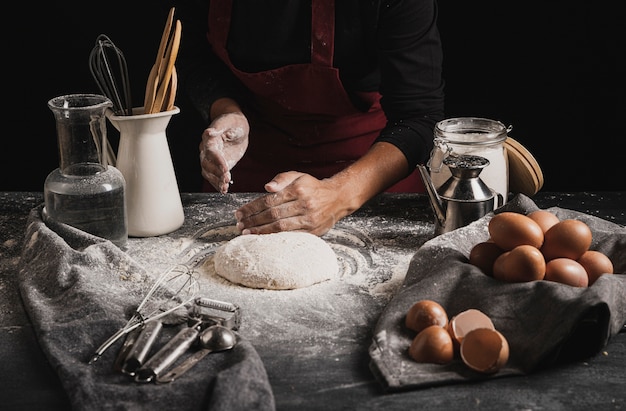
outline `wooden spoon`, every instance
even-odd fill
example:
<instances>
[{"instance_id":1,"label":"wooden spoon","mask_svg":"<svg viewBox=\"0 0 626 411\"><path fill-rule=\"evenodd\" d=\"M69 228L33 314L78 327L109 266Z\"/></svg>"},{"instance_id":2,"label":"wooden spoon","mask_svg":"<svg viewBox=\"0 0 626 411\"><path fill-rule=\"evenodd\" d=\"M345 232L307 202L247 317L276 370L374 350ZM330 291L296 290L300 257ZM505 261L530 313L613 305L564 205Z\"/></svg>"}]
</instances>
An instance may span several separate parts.
<instances>
[{"instance_id":1,"label":"wooden spoon","mask_svg":"<svg viewBox=\"0 0 626 411\"><path fill-rule=\"evenodd\" d=\"M180 43L181 32L182 32L181 22L177 19L174 34L172 40L168 45L165 56L163 59L159 73L157 93L152 106L152 112L156 112L162 108L165 101L165 97L171 80L174 64L177 56ZM162 72L161 69L165 69Z\"/></svg>"},{"instance_id":2,"label":"wooden spoon","mask_svg":"<svg viewBox=\"0 0 626 411\"><path fill-rule=\"evenodd\" d=\"M161 111L168 111L174 108L175 99L177 90L177 74L175 66L173 66L172 71L170 82L168 87L164 104Z\"/></svg>"},{"instance_id":3,"label":"wooden spoon","mask_svg":"<svg viewBox=\"0 0 626 411\"><path fill-rule=\"evenodd\" d=\"M154 101L156 96L160 77L161 79L163 70L162 65L164 60L166 49L171 33L175 9L173 6L169 12L158 50L155 63L151 69L148 77L145 94L144 105L144 113L148 114L153 113L154 105Z\"/></svg>"}]
</instances>

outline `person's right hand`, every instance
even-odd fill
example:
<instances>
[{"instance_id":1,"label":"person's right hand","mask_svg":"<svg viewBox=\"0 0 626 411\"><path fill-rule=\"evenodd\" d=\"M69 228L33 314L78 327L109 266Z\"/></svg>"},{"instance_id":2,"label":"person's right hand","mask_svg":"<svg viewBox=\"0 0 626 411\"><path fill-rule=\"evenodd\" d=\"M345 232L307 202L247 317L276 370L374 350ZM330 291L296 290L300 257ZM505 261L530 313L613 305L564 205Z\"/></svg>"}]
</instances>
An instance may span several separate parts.
<instances>
[{"instance_id":1,"label":"person's right hand","mask_svg":"<svg viewBox=\"0 0 626 411\"><path fill-rule=\"evenodd\" d=\"M230 112L216 117L202 135L202 141L200 145L200 159L203 177L220 193L226 193L231 182L231 175L230 171L243 156L248 146L249 136L249 124L247 118L240 112Z\"/></svg>"}]
</instances>

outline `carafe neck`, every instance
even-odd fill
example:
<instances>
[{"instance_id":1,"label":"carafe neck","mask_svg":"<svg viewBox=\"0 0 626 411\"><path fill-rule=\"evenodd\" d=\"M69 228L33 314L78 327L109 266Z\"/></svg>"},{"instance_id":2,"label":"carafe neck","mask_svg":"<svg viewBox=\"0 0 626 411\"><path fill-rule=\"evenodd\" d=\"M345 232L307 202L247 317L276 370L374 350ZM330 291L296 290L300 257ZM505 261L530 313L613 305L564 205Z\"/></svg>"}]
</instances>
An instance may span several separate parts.
<instances>
[{"instance_id":1,"label":"carafe neck","mask_svg":"<svg viewBox=\"0 0 626 411\"><path fill-rule=\"evenodd\" d=\"M113 105L109 99L103 96L92 94L73 94L54 98L48 102L48 106L55 116L59 155L59 167L62 174L83 176L95 174L105 170L110 161L108 153L108 145L106 133L106 123L105 110Z\"/></svg>"}]
</instances>

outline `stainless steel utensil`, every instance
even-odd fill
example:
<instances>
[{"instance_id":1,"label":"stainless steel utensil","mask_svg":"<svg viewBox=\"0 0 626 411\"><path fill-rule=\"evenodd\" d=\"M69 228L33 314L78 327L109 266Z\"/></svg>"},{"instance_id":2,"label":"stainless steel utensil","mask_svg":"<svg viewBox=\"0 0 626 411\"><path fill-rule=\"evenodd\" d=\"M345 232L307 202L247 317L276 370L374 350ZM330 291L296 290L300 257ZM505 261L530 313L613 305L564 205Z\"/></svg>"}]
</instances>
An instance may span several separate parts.
<instances>
[{"instance_id":1,"label":"stainless steel utensil","mask_svg":"<svg viewBox=\"0 0 626 411\"><path fill-rule=\"evenodd\" d=\"M199 329L203 322L199 321L192 326L183 328L140 367L135 374L135 381L146 383L154 381L159 375L179 358L183 354L189 349L196 340L200 332Z\"/></svg>"},{"instance_id":2,"label":"stainless steel utensil","mask_svg":"<svg viewBox=\"0 0 626 411\"><path fill-rule=\"evenodd\" d=\"M182 264L171 267L162 273L154 283L127 323L102 344L95 352L89 362L90 364L98 360L103 353L120 338L150 321L155 321L173 313L194 301L199 291L199 286L196 278L198 274L189 266Z\"/></svg>"},{"instance_id":3,"label":"stainless steel utensil","mask_svg":"<svg viewBox=\"0 0 626 411\"><path fill-rule=\"evenodd\" d=\"M158 321L152 321L145 324L125 359L120 372L133 376L134 376L136 371L143 365L164 324L162 322L157 320Z\"/></svg>"},{"instance_id":4,"label":"stainless steel utensil","mask_svg":"<svg viewBox=\"0 0 626 411\"><path fill-rule=\"evenodd\" d=\"M469 224L485 215L494 209L503 205L503 197L487 186L479 177L480 172L489 164L489 160L481 156L469 155L450 155L443 160L443 164L449 167L452 175L446 182L436 189L425 166L418 164L418 169L424 182L435 217L435 235L439 235Z\"/></svg>"},{"instance_id":5,"label":"stainless steel utensil","mask_svg":"<svg viewBox=\"0 0 626 411\"><path fill-rule=\"evenodd\" d=\"M130 83L126 60L123 53L111 40L108 36L101 34L96 38L96 43L89 56L89 67L92 75L102 93L112 101L114 112L119 115L132 115L132 107Z\"/></svg>"},{"instance_id":6,"label":"stainless steel utensil","mask_svg":"<svg viewBox=\"0 0 626 411\"><path fill-rule=\"evenodd\" d=\"M143 326L146 332L139 335L134 343L135 347L128 352L124 367L120 371L135 377L135 381L147 383L156 380L162 372L177 361L191 346L197 340L200 333L208 327L216 325L230 329L237 329L240 324L240 311L238 306L234 304L204 297L197 297L188 311L188 326L181 330L150 358L143 363L154 340L153 333L158 333L160 326L150 326L155 320Z\"/></svg>"},{"instance_id":7,"label":"stainless steel utensil","mask_svg":"<svg viewBox=\"0 0 626 411\"><path fill-rule=\"evenodd\" d=\"M199 343L202 348L191 355L174 368L163 375L156 375L156 383L168 383L173 381L182 375L210 353L232 349L236 345L237 337L234 331L227 327L219 325L215 325L205 329L199 336Z\"/></svg>"}]
</instances>

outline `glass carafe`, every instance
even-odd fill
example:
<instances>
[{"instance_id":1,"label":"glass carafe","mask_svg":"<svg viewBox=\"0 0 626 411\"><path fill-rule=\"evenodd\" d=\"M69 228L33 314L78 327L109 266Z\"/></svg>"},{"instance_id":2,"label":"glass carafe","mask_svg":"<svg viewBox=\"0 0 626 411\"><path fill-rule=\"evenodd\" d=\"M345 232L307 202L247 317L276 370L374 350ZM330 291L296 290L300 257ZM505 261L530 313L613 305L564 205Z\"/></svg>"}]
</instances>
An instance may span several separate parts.
<instances>
[{"instance_id":1,"label":"glass carafe","mask_svg":"<svg viewBox=\"0 0 626 411\"><path fill-rule=\"evenodd\" d=\"M122 249L126 248L128 238L126 208L125 181L121 172L111 164L115 160L107 140L105 110L113 105L107 97L95 94L71 94L52 98L47 104L55 116L59 154L59 167L50 173L44 182L44 205L43 216L45 221L51 220L69 225L89 233L109 240Z\"/></svg>"}]
</instances>

